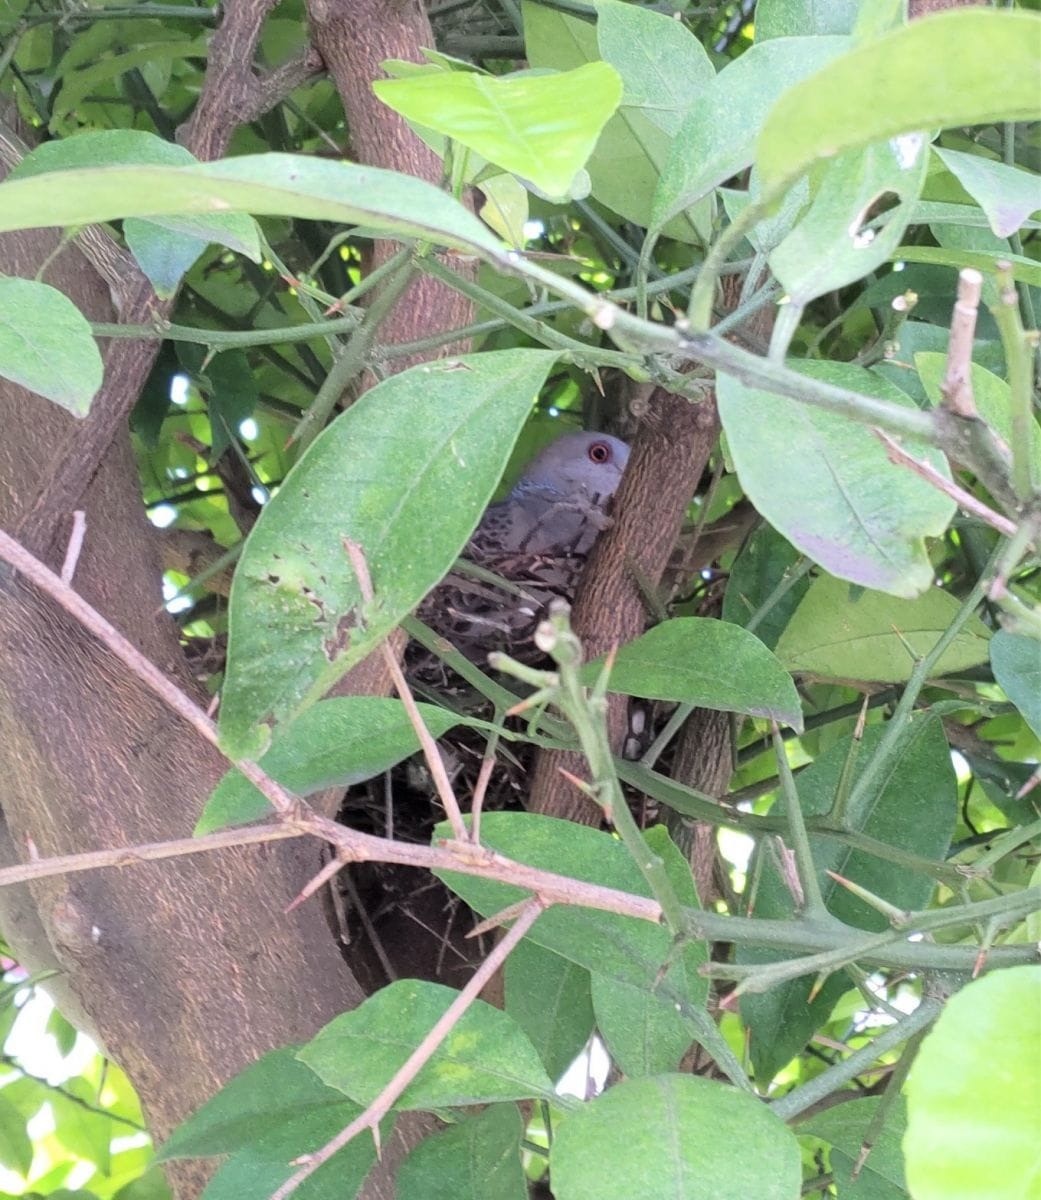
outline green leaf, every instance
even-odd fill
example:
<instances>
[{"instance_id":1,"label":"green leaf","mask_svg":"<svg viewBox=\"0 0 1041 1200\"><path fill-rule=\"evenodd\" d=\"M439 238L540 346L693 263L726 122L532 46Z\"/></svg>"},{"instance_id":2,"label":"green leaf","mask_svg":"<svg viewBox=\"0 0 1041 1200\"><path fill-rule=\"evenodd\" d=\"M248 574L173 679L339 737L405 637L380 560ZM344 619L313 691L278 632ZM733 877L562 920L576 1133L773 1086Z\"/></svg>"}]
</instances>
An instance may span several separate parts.
<instances>
[{"instance_id":1,"label":"green leaf","mask_svg":"<svg viewBox=\"0 0 1041 1200\"><path fill-rule=\"evenodd\" d=\"M653 202L649 225L656 232L661 231L670 219L686 209L753 162L756 133L772 104L785 90L840 54L849 45L849 38L833 37L780 38L753 46L725 68L693 104L672 141Z\"/></svg>"},{"instance_id":2,"label":"green leaf","mask_svg":"<svg viewBox=\"0 0 1041 1200\"><path fill-rule=\"evenodd\" d=\"M306 156L272 153L183 166L149 166L85 168L74 173L61 171L0 184L0 232L29 228L85 224L123 217L213 214L217 210L288 216L368 226L388 235L421 239L464 250L499 251L499 240L457 201L429 183L393 172Z\"/></svg>"},{"instance_id":3,"label":"green leaf","mask_svg":"<svg viewBox=\"0 0 1041 1200\"><path fill-rule=\"evenodd\" d=\"M32 1140L27 1131L25 1122L20 1112L0 1093L0 1165L12 1172L23 1177L27 1177L32 1164L34 1152Z\"/></svg>"},{"instance_id":4,"label":"green leaf","mask_svg":"<svg viewBox=\"0 0 1041 1200\"><path fill-rule=\"evenodd\" d=\"M103 364L89 324L77 307L60 291L44 283L12 277L0 277L0 375L56 403L77 417L85 416L103 378Z\"/></svg>"},{"instance_id":5,"label":"green leaf","mask_svg":"<svg viewBox=\"0 0 1041 1200\"><path fill-rule=\"evenodd\" d=\"M907 469L890 462L883 444L871 429L848 418L749 386L722 374L716 381L720 416L741 485L762 515L796 547L839 578L903 597L915 596L929 588L934 576L923 539L942 534L955 511L955 503ZM799 368L805 375L912 408L909 398L892 384L853 364L803 361ZM949 477L946 461L937 450L917 444L908 444L908 451Z\"/></svg>"},{"instance_id":6,"label":"green leaf","mask_svg":"<svg viewBox=\"0 0 1041 1200\"><path fill-rule=\"evenodd\" d=\"M1041 640L998 629L990 641L990 659L995 678L1012 703L1016 705L1027 724L1037 737L1041 739Z\"/></svg>"},{"instance_id":7,"label":"green leaf","mask_svg":"<svg viewBox=\"0 0 1041 1200\"><path fill-rule=\"evenodd\" d=\"M907 1083L908 1127L904 1143L908 1183L915 1200L1021 1200L1037 1196L1041 1178L1041 1129L1037 1099L1041 1092L1041 966L1016 966L982 976L951 998L918 1052Z\"/></svg>"},{"instance_id":8,"label":"green leaf","mask_svg":"<svg viewBox=\"0 0 1041 1200\"><path fill-rule=\"evenodd\" d=\"M965 267L972 267L985 274L984 295L985 300L987 288L1002 262L1011 265L1013 281L1041 288L1041 265L1023 256L1012 254L1006 250L998 251L977 250L956 245L942 246L920 246L904 245L897 248L890 256L892 260L913 263L944 265L954 270L960 270ZM933 232L937 237L960 233L984 232L964 227L941 225Z\"/></svg>"},{"instance_id":9,"label":"green leaf","mask_svg":"<svg viewBox=\"0 0 1041 1200\"><path fill-rule=\"evenodd\" d=\"M419 365L370 389L315 440L262 512L245 545L231 590L227 673L220 723L222 743L233 757L264 753L274 726L297 715L378 645L447 571L472 532L492 494L519 431L556 354L520 348ZM361 545L372 577L375 602L365 604L344 546L344 538Z\"/></svg>"},{"instance_id":10,"label":"green leaf","mask_svg":"<svg viewBox=\"0 0 1041 1200\"><path fill-rule=\"evenodd\" d=\"M1006 237L1020 229L1025 220L1041 209L1041 176L979 155L938 148L934 148L934 152L984 211L991 229L997 237Z\"/></svg>"},{"instance_id":11,"label":"green leaf","mask_svg":"<svg viewBox=\"0 0 1041 1200\"><path fill-rule=\"evenodd\" d=\"M811 34L852 34L856 23L861 0L831 0L823 5L817 0L759 0L754 13L755 38L757 43L774 38Z\"/></svg>"},{"instance_id":12,"label":"green leaf","mask_svg":"<svg viewBox=\"0 0 1041 1200\"><path fill-rule=\"evenodd\" d=\"M564 196L576 174L586 163L606 122L618 106L623 89L617 73L607 63L593 63L554 75L491 76L458 72L416 75L396 80L377 80L372 86L378 97L398 114L456 140L501 167L528 180L551 196Z\"/></svg>"},{"instance_id":13,"label":"green leaf","mask_svg":"<svg viewBox=\"0 0 1041 1200\"><path fill-rule=\"evenodd\" d=\"M625 86L620 109L608 122L587 165L594 198L620 216L643 227L649 224L652 199L675 132L688 108L690 99L714 78L714 69L700 44L680 23L640 7L608 0L597 0L597 26L545 6L527 3L523 4L526 50L532 67L563 70L601 57L617 69ZM712 204L709 200L697 211L669 224L666 234L684 241L703 243L711 230Z\"/></svg>"},{"instance_id":14,"label":"green leaf","mask_svg":"<svg viewBox=\"0 0 1041 1200\"><path fill-rule=\"evenodd\" d=\"M528 1193L521 1157L522 1120L515 1104L491 1105L482 1112L423 1140L399 1167L396 1174L396 1200L526 1200Z\"/></svg>"},{"instance_id":15,"label":"green leaf","mask_svg":"<svg viewBox=\"0 0 1041 1200\"><path fill-rule=\"evenodd\" d=\"M730 572L724 597L722 616L724 621L745 626L749 621L771 597L802 558L798 551L769 524L762 521L745 542ZM788 622L810 585L809 578L803 577L789 587L785 594L775 601L755 629L756 636L770 649L774 648Z\"/></svg>"},{"instance_id":16,"label":"green leaf","mask_svg":"<svg viewBox=\"0 0 1041 1200\"><path fill-rule=\"evenodd\" d=\"M914 133L841 155L828 163L810 205L800 221L769 256L770 267L788 294L792 307L791 323L796 323L803 308L819 296L840 289L876 270L899 245L913 216L925 179L929 156L927 139L921 133ZM878 198L896 199L878 221L868 222L868 214Z\"/></svg>"},{"instance_id":17,"label":"green leaf","mask_svg":"<svg viewBox=\"0 0 1041 1200\"><path fill-rule=\"evenodd\" d=\"M186 148L141 130L115 129L82 133L74 137L42 143L29 152L8 176L9 180L21 180L47 172L125 165L188 166L198 162ZM147 228L153 241L165 233L169 244L171 235L175 235L168 253L187 255L193 245L214 243L243 254L258 263L262 256L257 225L250 216L234 213L144 221L136 220L132 226L124 225L124 233L136 257L135 240L140 244L148 235L142 229ZM188 266L200 255L202 249L197 249ZM149 267L138 258L147 275ZM150 244L146 252L155 253Z\"/></svg>"},{"instance_id":18,"label":"green leaf","mask_svg":"<svg viewBox=\"0 0 1041 1200\"><path fill-rule=\"evenodd\" d=\"M209 242L169 232L155 223L136 218L127 218L124 224L124 236L129 249L161 299L169 299L174 295L183 277L207 248Z\"/></svg>"},{"instance_id":19,"label":"green leaf","mask_svg":"<svg viewBox=\"0 0 1041 1200\"><path fill-rule=\"evenodd\" d=\"M594 971L591 976L593 1005L598 1030L614 1063L628 1076L646 1076L677 1069L684 1054L698 1037L702 1027L672 1006L660 1003L655 995L655 979L649 977L641 988ZM689 863L671 840L663 826L656 826L645 833L648 844L664 860L667 874L682 904L693 909L700 906ZM690 946L684 955L688 971L697 970L708 958L707 944L700 942Z\"/></svg>"},{"instance_id":20,"label":"green leaf","mask_svg":"<svg viewBox=\"0 0 1041 1200\"><path fill-rule=\"evenodd\" d=\"M268 775L297 795L304 796L329 787L348 787L379 774L421 749L418 738L400 700L371 696L350 696L323 700L301 714L261 759L259 764ZM272 812L269 801L239 771L231 770L220 780L209 799L194 830L195 836L264 818ZM418 707L429 731L436 740L462 719L458 715L436 705L420 703Z\"/></svg>"},{"instance_id":21,"label":"green leaf","mask_svg":"<svg viewBox=\"0 0 1041 1200\"><path fill-rule=\"evenodd\" d=\"M523 1030L536 1049L550 1077L558 1081L586 1043L595 1026L590 994L590 977L588 971L526 939L509 955L504 970L505 1008Z\"/></svg>"},{"instance_id":22,"label":"green leaf","mask_svg":"<svg viewBox=\"0 0 1041 1200\"><path fill-rule=\"evenodd\" d=\"M343 1124L348 1123L359 1110L347 1101L340 1092L328 1087L296 1057L297 1047L285 1047L268 1053L236 1075L218 1093L178 1127L157 1152L158 1162L184 1158L208 1157L236 1152L269 1135L310 1110L328 1110L338 1117L351 1113Z\"/></svg>"},{"instance_id":23,"label":"green leaf","mask_svg":"<svg viewBox=\"0 0 1041 1200\"><path fill-rule=\"evenodd\" d=\"M232 442L239 438L239 427L242 421L252 416L260 399L260 392L248 358L243 350L233 349L216 354L203 368L201 356L198 370L193 371L193 380L205 396L210 424L210 461L215 463Z\"/></svg>"},{"instance_id":24,"label":"green leaf","mask_svg":"<svg viewBox=\"0 0 1041 1200\"><path fill-rule=\"evenodd\" d=\"M551 1172L556 1200L631 1200L635 1197L674 1197L684 1200L718 1200L722 1196L753 1197L757 1200L796 1200L800 1193L800 1155L795 1137L758 1099L711 1080L683 1075L664 1075L620 1083L568 1116L557 1126L551 1149Z\"/></svg>"},{"instance_id":25,"label":"green leaf","mask_svg":"<svg viewBox=\"0 0 1041 1200\"><path fill-rule=\"evenodd\" d=\"M1037 56L1041 25L1035 14L973 10L932 15L853 49L782 95L768 115L755 151L765 193L776 194L810 168L818 160L914 131L1003 121L1032 120L1037 118Z\"/></svg>"},{"instance_id":26,"label":"green leaf","mask_svg":"<svg viewBox=\"0 0 1041 1200\"><path fill-rule=\"evenodd\" d=\"M789 670L821 677L886 682L904 682L909 678L916 658L928 654L959 611L958 599L939 589L931 589L915 600L901 600L873 590L854 596L851 588L828 575L814 581L777 645L777 656ZM935 676L966 670L987 661L990 630L974 615L964 625L935 667Z\"/></svg>"},{"instance_id":27,"label":"green leaf","mask_svg":"<svg viewBox=\"0 0 1041 1200\"><path fill-rule=\"evenodd\" d=\"M673 132L692 103L716 76L711 59L698 40L682 23L667 15L615 0L603 0L598 6L596 30L599 49L604 60L615 68L622 80L624 89L622 103L627 107L646 110L649 119L667 132Z\"/></svg>"},{"instance_id":28,"label":"green leaf","mask_svg":"<svg viewBox=\"0 0 1041 1200\"><path fill-rule=\"evenodd\" d=\"M674 1008L677 1001L695 1010L704 1008L708 983L696 973L706 953L703 943L689 943L676 955L668 930L643 921L597 910L558 906L544 913L529 932L528 940L588 970L650 992L659 1003ZM621 841L607 834L569 822L529 813L487 812L481 819L482 843L517 861L589 882L643 896L651 895L645 879ZM491 915L524 898L526 893L519 888L439 870L436 875L482 915ZM671 878L673 847L666 851L667 835L662 831L647 833L652 850L664 859ZM447 836L447 827L439 826L434 837Z\"/></svg>"},{"instance_id":29,"label":"green leaf","mask_svg":"<svg viewBox=\"0 0 1041 1200\"><path fill-rule=\"evenodd\" d=\"M822 1139L832 1147L830 1158L839 1196L844 1200L905 1200L908 1195L904 1174L904 1164L901 1142L906 1129L906 1107L902 1097L889 1107L882 1129L873 1138L867 1159L855 1174L853 1169L859 1158L880 1103L879 1097L847 1101L815 1114L797 1125L797 1135Z\"/></svg>"},{"instance_id":30,"label":"green leaf","mask_svg":"<svg viewBox=\"0 0 1041 1200\"><path fill-rule=\"evenodd\" d=\"M846 828L927 860L942 861L950 844L957 816L957 786L947 741L938 719L920 716L910 724L888 769L845 815ZM879 932L886 928L886 918L827 875L829 869L903 910L924 909L935 887L932 877L864 851L854 850L834 839L811 834L810 845L822 894L832 914L853 927ZM799 1052L827 1018L850 982L843 972L831 976L810 1000L816 980L810 975L774 987L764 994L745 993L740 1008L751 1033L750 1052L758 1076L764 1085ZM824 752L798 775L798 789L803 816L816 818L830 812L854 742L847 737ZM783 920L795 917L795 904L765 843L758 852L763 856L755 904L756 917ZM850 785L855 786L886 730L882 726L868 727L857 750ZM738 962L759 964L777 961L778 954L744 947L737 952Z\"/></svg>"},{"instance_id":31,"label":"green leaf","mask_svg":"<svg viewBox=\"0 0 1041 1200\"><path fill-rule=\"evenodd\" d=\"M206 1200L239 1200L247 1196L268 1196L298 1169L292 1160L325 1144L359 1115L362 1109L325 1084L296 1058L295 1046L268 1053L231 1080L213 1098L177 1128L156 1156L161 1161L190 1157L232 1156L218 1170L204 1192ZM359 1137L315 1172L294 1194L309 1200L340 1200L358 1190L376 1158L372 1138ZM383 1136L389 1138L391 1130L384 1125Z\"/></svg>"},{"instance_id":32,"label":"green leaf","mask_svg":"<svg viewBox=\"0 0 1041 1200\"><path fill-rule=\"evenodd\" d=\"M378 991L357 1008L334 1019L297 1053L300 1061L307 1064L324 1082L361 1104L370 1104L458 996L456 990L426 981L409 979L398 981ZM395 1105L402 1110L457 1106L529 1098L554 1099L554 1091L535 1050L515 1021L507 1014L480 1000L470 1006Z\"/></svg>"},{"instance_id":33,"label":"green leaf","mask_svg":"<svg viewBox=\"0 0 1041 1200\"><path fill-rule=\"evenodd\" d=\"M590 171L595 197L623 216L647 227L652 200L672 142L691 106L715 80L715 70L705 49L683 24L670 16L616 0L604 0L598 5L597 38L600 55L620 73L624 88L621 108L605 130ZM706 242L710 236L714 207L710 197L683 219L672 223L667 232L685 241Z\"/></svg>"},{"instance_id":34,"label":"green leaf","mask_svg":"<svg viewBox=\"0 0 1041 1200\"><path fill-rule=\"evenodd\" d=\"M609 679L609 690L648 699L671 700L713 709L768 717L802 730L801 704L790 675L759 639L737 625L710 618L684 617L666 620L618 650ZM598 660L583 667L584 681L593 683L603 665Z\"/></svg>"}]
</instances>

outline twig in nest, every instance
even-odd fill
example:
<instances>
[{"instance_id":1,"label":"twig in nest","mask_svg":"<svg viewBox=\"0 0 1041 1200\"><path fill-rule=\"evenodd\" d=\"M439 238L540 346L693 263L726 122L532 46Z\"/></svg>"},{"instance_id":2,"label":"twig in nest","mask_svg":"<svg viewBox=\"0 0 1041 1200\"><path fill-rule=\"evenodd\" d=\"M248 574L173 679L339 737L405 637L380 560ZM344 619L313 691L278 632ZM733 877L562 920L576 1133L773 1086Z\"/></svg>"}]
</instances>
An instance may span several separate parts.
<instances>
[{"instance_id":1,"label":"twig in nest","mask_svg":"<svg viewBox=\"0 0 1041 1200\"><path fill-rule=\"evenodd\" d=\"M426 727L393 649L385 639L381 647L387 668L417 736L444 810L452 827L454 837L461 842L471 840L436 742ZM371 604L374 596L370 573L361 546L345 537L343 543L357 578L362 597L367 604Z\"/></svg>"}]
</instances>

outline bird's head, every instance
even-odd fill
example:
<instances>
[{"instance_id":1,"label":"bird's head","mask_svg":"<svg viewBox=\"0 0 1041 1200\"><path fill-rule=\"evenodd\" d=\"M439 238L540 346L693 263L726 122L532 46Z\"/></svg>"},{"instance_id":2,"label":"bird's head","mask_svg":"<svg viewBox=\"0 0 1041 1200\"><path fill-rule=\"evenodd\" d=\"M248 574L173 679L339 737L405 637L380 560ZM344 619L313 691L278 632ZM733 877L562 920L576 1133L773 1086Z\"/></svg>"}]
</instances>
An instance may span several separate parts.
<instances>
[{"instance_id":1,"label":"bird's head","mask_svg":"<svg viewBox=\"0 0 1041 1200\"><path fill-rule=\"evenodd\" d=\"M513 496L535 493L565 500L586 501L597 500L602 504L616 493L630 453L627 443L611 435L583 431L567 433L545 448L527 465L513 490Z\"/></svg>"}]
</instances>

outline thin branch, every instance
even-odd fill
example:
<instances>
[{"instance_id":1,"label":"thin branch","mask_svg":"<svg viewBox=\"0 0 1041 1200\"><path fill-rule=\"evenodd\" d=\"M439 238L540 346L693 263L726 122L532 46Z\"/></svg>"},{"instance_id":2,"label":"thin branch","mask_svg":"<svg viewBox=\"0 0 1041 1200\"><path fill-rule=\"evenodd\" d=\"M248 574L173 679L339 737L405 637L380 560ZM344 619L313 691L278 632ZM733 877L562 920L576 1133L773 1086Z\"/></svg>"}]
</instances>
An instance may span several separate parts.
<instances>
[{"instance_id":1,"label":"thin branch","mask_svg":"<svg viewBox=\"0 0 1041 1200\"><path fill-rule=\"evenodd\" d=\"M776 757L789 832L799 882L803 896L803 906L808 919L825 920L830 918L821 890L816 866L814 862L797 789L777 722L771 720L771 734Z\"/></svg>"},{"instance_id":2,"label":"thin branch","mask_svg":"<svg viewBox=\"0 0 1041 1200\"><path fill-rule=\"evenodd\" d=\"M397 657L389 641L385 639L381 644L381 649L388 671L418 739L426 762L444 810L452 827L453 835L460 841L470 840L471 834L465 823L435 739L431 735L418 708ZM371 578L362 546L344 537L343 543L357 579L363 600L370 606L375 600Z\"/></svg>"},{"instance_id":3,"label":"thin branch","mask_svg":"<svg viewBox=\"0 0 1041 1200\"><path fill-rule=\"evenodd\" d=\"M885 446L890 462L907 467L931 485L952 499L965 511L979 518L1005 536L1010 536L1016 532L1016 523L996 512L951 479L947 478L930 463L916 459L901 447L899 443L883 430L876 428L872 430Z\"/></svg>"},{"instance_id":4,"label":"thin branch","mask_svg":"<svg viewBox=\"0 0 1041 1200\"><path fill-rule=\"evenodd\" d=\"M997 262L999 298L991 310L1000 333L1008 370L1012 424L1012 483L1017 498L1025 503L1039 486L1039 470L1035 452L1036 421L1033 410L1033 389L1034 361L1037 348L1037 333L1027 334L1023 327L1019 306L1019 296L1014 283L1011 264L1004 260Z\"/></svg>"},{"instance_id":5,"label":"thin branch","mask_svg":"<svg viewBox=\"0 0 1041 1200\"><path fill-rule=\"evenodd\" d=\"M769 1107L776 1116L785 1121L789 1121L833 1093L843 1084L854 1078L885 1053L913 1037L933 1022L942 1010L942 1001L926 996L911 1014L870 1040L867 1044L805 1084L770 1103Z\"/></svg>"},{"instance_id":6,"label":"thin branch","mask_svg":"<svg viewBox=\"0 0 1041 1200\"><path fill-rule=\"evenodd\" d=\"M278 824L265 825L225 830L201 836L127 846L33 860L0 869L0 888L37 879L103 868L133 866L141 863L239 846L269 842L304 836L307 830Z\"/></svg>"},{"instance_id":7,"label":"thin branch","mask_svg":"<svg viewBox=\"0 0 1041 1200\"><path fill-rule=\"evenodd\" d=\"M978 309L983 283L983 275L975 268L964 268L959 273L957 298L953 311L945 376L941 388L945 404L954 414L967 418L975 418L979 415L975 404L971 377L972 355Z\"/></svg>"},{"instance_id":8,"label":"thin branch","mask_svg":"<svg viewBox=\"0 0 1041 1200\"><path fill-rule=\"evenodd\" d=\"M377 1136L379 1123L437 1050L500 967L513 949L523 938L547 906L537 897L529 901L513 926L501 939L442 1016L364 1112L319 1150L305 1157L303 1166L273 1193L270 1200L286 1200L304 1181L363 1130L372 1129Z\"/></svg>"}]
</instances>

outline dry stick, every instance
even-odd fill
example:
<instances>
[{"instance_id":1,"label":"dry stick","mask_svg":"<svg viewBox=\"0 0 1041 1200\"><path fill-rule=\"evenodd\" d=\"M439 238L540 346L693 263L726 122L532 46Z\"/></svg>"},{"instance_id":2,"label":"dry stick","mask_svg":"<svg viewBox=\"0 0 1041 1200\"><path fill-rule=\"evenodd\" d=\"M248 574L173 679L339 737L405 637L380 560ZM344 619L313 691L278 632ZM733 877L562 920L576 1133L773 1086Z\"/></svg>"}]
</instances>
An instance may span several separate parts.
<instances>
[{"instance_id":1,"label":"dry stick","mask_svg":"<svg viewBox=\"0 0 1041 1200\"><path fill-rule=\"evenodd\" d=\"M983 281L982 273L972 268L964 268L959 273L957 298L952 315L946 372L941 388L945 405L950 411L962 417L978 420L979 414L975 404L971 380L972 350Z\"/></svg>"},{"instance_id":2,"label":"dry stick","mask_svg":"<svg viewBox=\"0 0 1041 1200\"><path fill-rule=\"evenodd\" d=\"M493 748L488 751L483 759L475 785L471 806L471 837L475 844L480 843L480 820L487 788L496 762Z\"/></svg>"},{"instance_id":3,"label":"dry stick","mask_svg":"<svg viewBox=\"0 0 1041 1200\"><path fill-rule=\"evenodd\" d=\"M446 1011L376 1098L359 1117L321 1148L304 1159L304 1165L271 1195L270 1200L286 1200L299 1185L363 1130L370 1127L379 1150L379 1123L426 1063L433 1055L514 948L518 944L548 905L538 897L530 899L516 922L498 943Z\"/></svg>"},{"instance_id":4,"label":"dry stick","mask_svg":"<svg viewBox=\"0 0 1041 1200\"><path fill-rule=\"evenodd\" d=\"M387 668L417 736L444 810L452 827L454 836L460 841L472 840L465 824L459 804L453 790L435 740L426 727L397 658L388 641L384 639L381 648ZM372 582L362 547L348 538L343 538L343 544L357 578L362 597L366 604L372 604L374 597Z\"/></svg>"},{"instance_id":5,"label":"dry stick","mask_svg":"<svg viewBox=\"0 0 1041 1200\"><path fill-rule=\"evenodd\" d=\"M64 583L71 584L82 549L86 528L85 510L75 510L72 516L73 524L61 571L61 578Z\"/></svg>"},{"instance_id":6,"label":"dry stick","mask_svg":"<svg viewBox=\"0 0 1041 1200\"><path fill-rule=\"evenodd\" d=\"M935 467L910 455L886 432L876 427L873 431L886 447L888 457L891 462L906 466L934 487L951 498L965 511L976 516L1006 536L1010 536L1017 531L1016 523L996 512L959 485L939 472Z\"/></svg>"},{"instance_id":7,"label":"dry stick","mask_svg":"<svg viewBox=\"0 0 1041 1200\"><path fill-rule=\"evenodd\" d=\"M124 867L146 862L244 845L268 842L303 836L308 832L304 829L278 824L267 824L260 826L226 830L201 836L99 850L35 860L0 869L0 887L7 886L56 875L109 867Z\"/></svg>"}]
</instances>

